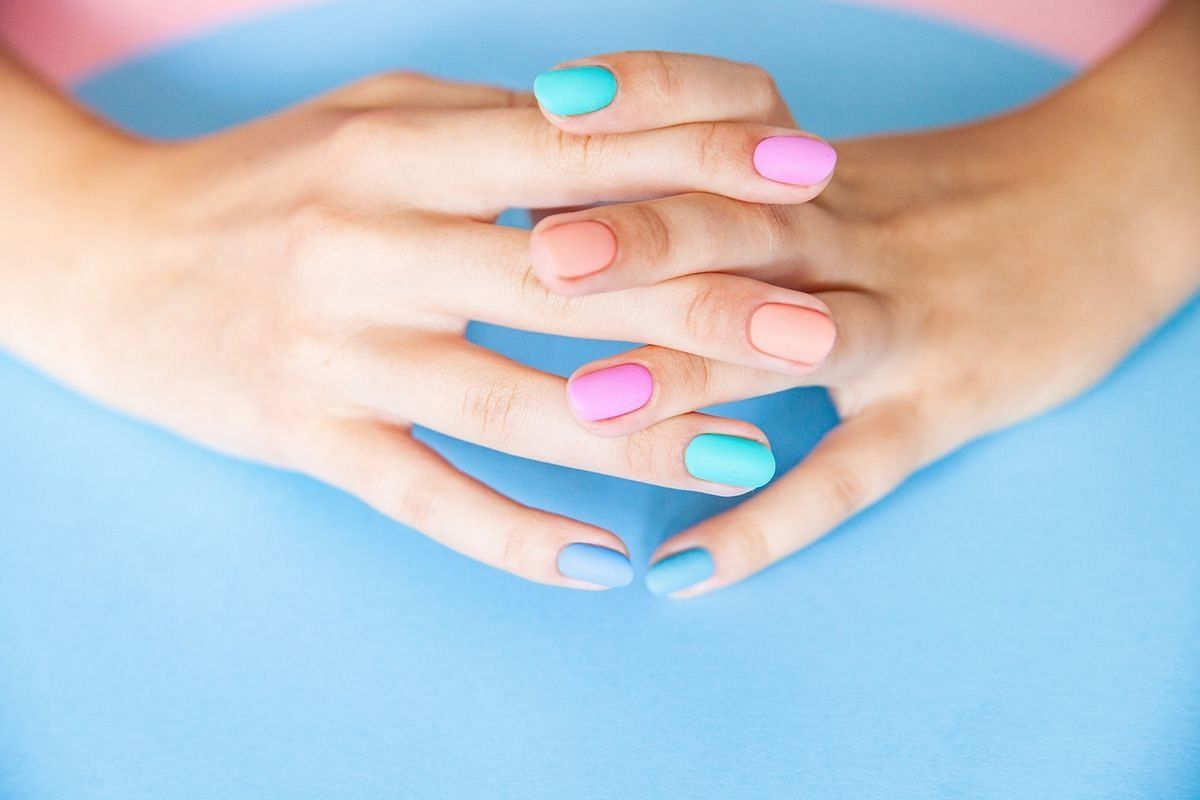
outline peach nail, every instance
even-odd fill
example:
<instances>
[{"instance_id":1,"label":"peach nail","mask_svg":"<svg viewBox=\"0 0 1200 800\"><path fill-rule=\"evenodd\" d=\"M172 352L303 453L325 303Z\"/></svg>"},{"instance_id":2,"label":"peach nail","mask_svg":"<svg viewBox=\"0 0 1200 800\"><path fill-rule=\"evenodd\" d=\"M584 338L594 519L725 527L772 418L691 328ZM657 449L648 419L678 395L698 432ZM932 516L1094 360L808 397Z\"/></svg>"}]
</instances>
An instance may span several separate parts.
<instances>
[{"instance_id":1,"label":"peach nail","mask_svg":"<svg viewBox=\"0 0 1200 800\"><path fill-rule=\"evenodd\" d=\"M786 304L769 303L758 308L751 317L749 325L749 338L754 347L766 354L804 364L816 364L822 361L832 349L837 334L832 320L825 314L814 309Z\"/></svg>"},{"instance_id":2,"label":"peach nail","mask_svg":"<svg viewBox=\"0 0 1200 800\"><path fill-rule=\"evenodd\" d=\"M563 279L572 279L594 274L609 266L615 257L617 244L614 234L605 224L592 220L565 223L538 231L533 237L531 244L531 258L536 271L544 275L551 274Z\"/></svg>"}]
</instances>

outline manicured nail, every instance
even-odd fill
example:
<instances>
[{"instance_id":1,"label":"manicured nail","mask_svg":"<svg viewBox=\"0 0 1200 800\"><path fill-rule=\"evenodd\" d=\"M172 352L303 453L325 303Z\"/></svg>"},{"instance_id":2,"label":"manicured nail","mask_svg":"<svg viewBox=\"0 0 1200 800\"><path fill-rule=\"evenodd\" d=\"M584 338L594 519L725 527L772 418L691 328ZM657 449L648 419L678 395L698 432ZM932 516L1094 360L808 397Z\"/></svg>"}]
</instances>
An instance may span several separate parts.
<instances>
[{"instance_id":1,"label":"manicured nail","mask_svg":"<svg viewBox=\"0 0 1200 800\"><path fill-rule=\"evenodd\" d=\"M560 224L538 231L531 240L531 259L534 266L539 272L547 272L563 279L574 279L599 272L611 264L616 254L617 244L614 233L603 223L591 220Z\"/></svg>"},{"instance_id":2,"label":"manicured nail","mask_svg":"<svg viewBox=\"0 0 1200 800\"><path fill-rule=\"evenodd\" d=\"M836 336L836 328L828 315L814 309L784 304L768 303L758 308L750 318L748 334L752 345L763 353L807 365L817 364L827 356L833 347Z\"/></svg>"},{"instance_id":3,"label":"manicured nail","mask_svg":"<svg viewBox=\"0 0 1200 800\"><path fill-rule=\"evenodd\" d=\"M606 547L583 543L574 543L562 548L557 558L557 566L560 573L565 577L608 587L621 587L629 584L633 578L633 569L629 560L624 554Z\"/></svg>"},{"instance_id":4,"label":"manicured nail","mask_svg":"<svg viewBox=\"0 0 1200 800\"><path fill-rule=\"evenodd\" d=\"M649 370L639 364L624 364L591 372L572 379L567 386L569 401L576 412L582 419L593 421L609 419L623 415L643 407L649 400L653 391L653 379Z\"/></svg>"},{"instance_id":5,"label":"manicured nail","mask_svg":"<svg viewBox=\"0 0 1200 800\"><path fill-rule=\"evenodd\" d=\"M655 563L648 572L645 580L648 590L657 595L669 594L690 587L710 577L714 571L714 563L710 553L704 548L694 548L674 554Z\"/></svg>"},{"instance_id":6,"label":"manicured nail","mask_svg":"<svg viewBox=\"0 0 1200 800\"><path fill-rule=\"evenodd\" d=\"M754 167L759 174L770 180L789 184L810 185L822 182L832 174L837 158L836 152L829 144L813 138L798 136L775 136L763 140L756 146L753 156Z\"/></svg>"},{"instance_id":7,"label":"manicured nail","mask_svg":"<svg viewBox=\"0 0 1200 800\"><path fill-rule=\"evenodd\" d=\"M684 454L685 466L691 475L702 480L737 487L758 488L768 483L775 473L776 465L773 454L768 446L755 440L721 434L701 434L690 442Z\"/></svg>"},{"instance_id":8,"label":"manicured nail","mask_svg":"<svg viewBox=\"0 0 1200 800\"><path fill-rule=\"evenodd\" d=\"M562 116L572 116L590 113L608 106L614 99L617 89L617 82L611 70L598 66L578 66L549 71L538 75L534 81L534 94L540 105L549 113Z\"/></svg>"}]
</instances>

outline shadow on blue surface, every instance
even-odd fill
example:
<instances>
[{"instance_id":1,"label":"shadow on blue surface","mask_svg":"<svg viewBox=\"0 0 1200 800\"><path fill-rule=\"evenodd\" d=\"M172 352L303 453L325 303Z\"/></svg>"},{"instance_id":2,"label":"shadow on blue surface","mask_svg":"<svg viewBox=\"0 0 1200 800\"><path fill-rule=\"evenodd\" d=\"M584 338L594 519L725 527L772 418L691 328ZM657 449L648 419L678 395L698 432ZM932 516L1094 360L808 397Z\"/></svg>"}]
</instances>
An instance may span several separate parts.
<instances>
[{"instance_id":1,"label":"shadow on blue surface","mask_svg":"<svg viewBox=\"0 0 1200 800\"><path fill-rule=\"evenodd\" d=\"M462 559L311 480L229 460L89 405L12 361L0 361L0 448L0 792L19 798L496 797L758 798L1059 797L1184 798L1200 794L1200 582L1198 471L1200 312L1192 306L1098 390L1053 414L984 441L916 477L895 496L801 556L717 595L681 605L651 597L640 586L596 596L529 585ZM515 3L489 9L472 4L344 3L297 11L216 32L116 69L80 87L81 98L123 124L153 136L190 136L237 122L375 70L402 66L520 86L556 60L604 50L649 47L713 52L769 66L805 124L826 137L971 119L1034 97L1067 77L1064 67L946 27L891 14L823 4L620 3L578 5ZM639 567L655 543L728 502L523 461L427 433L455 462L523 501L610 527L625 538ZM794 464L834 419L823 393L799 390L728 407L764 427L784 465ZM475 340L559 374L616 347L475 326Z\"/></svg>"}]
</instances>

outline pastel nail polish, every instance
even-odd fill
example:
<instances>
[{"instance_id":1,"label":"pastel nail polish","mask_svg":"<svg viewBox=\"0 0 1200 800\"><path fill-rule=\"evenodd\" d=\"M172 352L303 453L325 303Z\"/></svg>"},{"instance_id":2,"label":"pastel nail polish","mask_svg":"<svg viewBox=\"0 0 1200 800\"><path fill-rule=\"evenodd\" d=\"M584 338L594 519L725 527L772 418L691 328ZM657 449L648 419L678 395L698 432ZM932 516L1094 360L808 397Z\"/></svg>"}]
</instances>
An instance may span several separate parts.
<instances>
[{"instance_id":1,"label":"pastel nail polish","mask_svg":"<svg viewBox=\"0 0 1200 800\"><path fill-rule=\"evenodd\" d=\"M769 446L755 440L721 434L700 434L690 442L684 454L685 467L692 476L705 481L737 487L758 488L768 483L774 475L777 463Z\"/></svg>"},{"instance_id":2,"label":"pastel nail polish","mask_svg":"<svg viewBox=\"0 0 1200 800\"><path fill-rule=\"evenodd\" d=\"M564 68L543 73L536 77L534 83L534 94L540 105L549 113L561 116L576 116L596 111L609 105L613 100L617 91L617 81L612 72L604 67L591 65Z\"/></svg>"},{"instance_id":3,"label":"pastel nail polish","mask_svg":"<svg viewBox=\"0 0 1200 800\"><path fill-rule=\"evenodd\" d=\"M710 577L716 569L710 553L705 548L693 548L669 556L655 563L647 573L645 581L649 591L657 595L668 594L688 588Z\"/></svg>"},{"instance_id":4,"label":"pastel nail polish","mask_svg":"<svg viewBox=\"0 0 1200 800\"><path fill-rule=\"evenodd\" d=\"M575 412L583 419L591 421L610 419L632 412L644 406L649 401L653 391L653 379L649 370L638 364L624 364L590 372L572 379L567 386L568 398Z\"/></svg>"},{"instance_id":5,"label":"pastel nail polish","mask_svg":"<svg viewBox=\"0 0 1200 800\"><path fill-rule=\"evenodd\" d=\"M754 167L761 176L776 182L799 185L811 185L820 183L832 174L837 160L837 153L829 144L816 139L800 136L775 136L763 140L756 146L753 156Z\"/></svg>"},{"instance_id":6,"label":"pastel nail polish","mask_svg":"<svg viewBox=\"0 0 1200 800\"><path fill-rule=\"evenodd\" d=\"M818 364L829 354L836 338L836 329L830 317L815 309L785 304L768 303L758 308L752 315L749 322L748 335L752 345L763 353L807 365Z\"/></svg>"},{"instance_id":7,"label":"pastel nail polish","mask_svg":"<svg viewBox=\"0 0 1200 800\"><path fill-rule=\"evenodd\" d=\"M584 543L574 543L566 546L559 553L557 559L557 569L565 577L612 588L628 585L633 580L633 568L628 558L621 552L602 546Z\"/></svg>"},{"instance_id":8,"label":"pastel nail polish","mask_svg":"<svg viewBox=\"0 0 1200 800\"><path fill-rule=\"evenodd\" d=\"M568 222L539 230L531 239L531 259L535 269L542 274L551 274L563 279L575 279L601 271L611 264L616 254L617 246L616 237L607 225L592 219L575 222Z\"/></svg>"}]
</instances>

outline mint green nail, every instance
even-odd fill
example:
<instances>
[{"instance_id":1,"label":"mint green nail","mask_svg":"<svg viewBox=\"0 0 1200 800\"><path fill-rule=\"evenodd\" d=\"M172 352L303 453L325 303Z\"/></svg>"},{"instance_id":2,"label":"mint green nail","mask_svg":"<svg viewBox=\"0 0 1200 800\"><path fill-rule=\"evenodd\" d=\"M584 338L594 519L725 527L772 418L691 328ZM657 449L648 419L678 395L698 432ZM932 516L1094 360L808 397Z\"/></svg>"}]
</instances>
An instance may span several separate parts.
<instances>
[{"instance_id":1,"label":"mint green nail","mask_svg":"<svg viewBox=\"0 0 1200 800\"><path fill-rule=\"evenodd\" d=\"M768 483L774 475L776 466L774 457L769 447L755 440L719 434L700 434L689 443L684 456L685 465L689 473L699 479L721 484L740 487L758 488Z\"/></svg>"},{"instance_id":2,"label":"mint green nail","mask_svg":"<svg viewBox=\"0 0 1200 800\"><path fill-rule=\"evenodd\" d=\"M573 116L593 112L608 106L614 99L617 89L617 82L612 72L604 67L594 66L581 66L564 68L543 73L536 77L534 83L534 93L540 105L548 112L562 116Z\"/></svg>"},{"instance_id":3,"label":"mint green nail","mask_svg":"<svg viewBox=\"0 0 1200 800\"><path fill-rule=\"evenodd\" d=\"M668 594L688 588L710 577L714 572L714 562L710 553L705 548L693 548L672 555L654 564L647 573L645 581L649 591L657 595Z\"/></svg>"}]
</instances>

